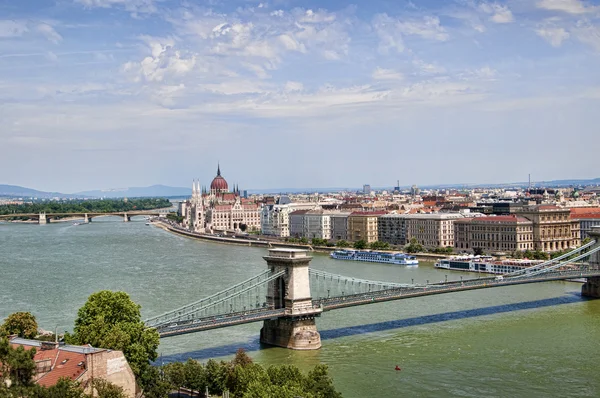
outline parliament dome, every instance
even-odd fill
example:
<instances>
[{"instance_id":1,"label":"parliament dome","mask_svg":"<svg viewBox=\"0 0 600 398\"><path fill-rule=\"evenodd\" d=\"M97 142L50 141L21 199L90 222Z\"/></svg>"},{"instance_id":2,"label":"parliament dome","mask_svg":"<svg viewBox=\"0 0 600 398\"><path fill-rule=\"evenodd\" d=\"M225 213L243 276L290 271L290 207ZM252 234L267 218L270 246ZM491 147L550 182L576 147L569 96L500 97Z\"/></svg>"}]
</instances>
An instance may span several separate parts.
<instances>
[{"instance_id":1,"label":"parliament dome","mask_svg":"<svg viewBox=\"0 0 600 398\"><path fill-rule=\"evenodd\" d=\"M217 173L216 177L212 180L210 187L210 189L219 192L227 192L228 190L228 184L226 180L221 176L220 167L221 166L218 166Z\"/></svg>"}]
</instances>

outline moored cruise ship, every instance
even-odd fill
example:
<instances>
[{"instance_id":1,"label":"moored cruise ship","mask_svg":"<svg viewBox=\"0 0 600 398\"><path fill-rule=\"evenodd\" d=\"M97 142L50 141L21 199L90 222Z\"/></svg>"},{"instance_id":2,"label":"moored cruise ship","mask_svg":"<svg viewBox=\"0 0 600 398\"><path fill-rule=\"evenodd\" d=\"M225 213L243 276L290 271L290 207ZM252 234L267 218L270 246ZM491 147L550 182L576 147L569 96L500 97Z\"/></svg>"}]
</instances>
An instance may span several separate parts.
<instances>
[{"instance_id":1,"label":"moored cruise ship","mask_svg":"<svg viewBox=\"0 0 600 398\"><path fill-rule=\"evenodd\" d=\"M415 256L407 255L403 253L392 253L373 251L338 250L332 252L330 256L335 259L371 262L395 264L400 265L418 265L418 261Z\"/></svg>"},{"instance_id":2,"label":"moored cruise ship","mask_svg":"<svg viewBox=\"0 0 600 398\"><path fill-rule=\"evenodd\" d=\"M511 259L495 261L492 256L474 256L454 256L444 259L438 261L435 265L436 268L461 271L477 272L495 274L503 274L521 270L525 268L533 266L542 263L544 260Z\"/></svg>"}]
</instances>

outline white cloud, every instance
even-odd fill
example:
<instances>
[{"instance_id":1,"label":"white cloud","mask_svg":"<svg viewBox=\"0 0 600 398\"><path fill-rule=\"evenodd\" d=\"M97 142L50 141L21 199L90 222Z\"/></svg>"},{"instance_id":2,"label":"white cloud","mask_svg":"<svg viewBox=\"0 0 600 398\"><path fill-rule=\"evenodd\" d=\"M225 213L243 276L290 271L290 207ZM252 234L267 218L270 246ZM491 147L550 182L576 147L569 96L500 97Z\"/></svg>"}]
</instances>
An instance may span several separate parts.
<instances>
[{"instance_id":1,"label":"white cloud","mask_svg":"<svg viewBox=\"0 0 600 398\"><path fill-rule=\"evenodd\" d=\"M301 82L293 81L287 81L284 87L284 91L289 92L299 91L303 91L304 89L304 87L302 83Z\"/></svg>"},{"instance_id":2,"label":"white cloud","mask_svg":"<svg viewBox=\"0 0 600 398\"><path fill-rule=\"evenodd\" d=\"M58 44L61 40L62 42L62 36L51 26L48 24L42 23L37 26L37 31L41 33L50 41L56 44Z\"/></svg>"},{"instance_id":3,"label":"white cloud","mask_svg":"<svg viewBox=\"0 0 600 398\"><path fill-rule=\"evenodd\" d=\"M90 8L110 8L114 6L118 6L122 7L126 10L131 12L135 14L140 13L153 13L157 11L156 5L154 4L154 0L74 0L75 3L81 4L85 7Z\"/></svg>"},{"instance_id":4,"label":"white cloud","mask_svg":"<svg viewBox=\"0 0 600 398\"><path fill-rule=\"evenodd\" d=\"M379 44L378 48L380 53L385 54L389 53L390 50L394 50L401 54L404 51L405 47L401 32L396 25L396 21L384 13L382 14L378 14L373 18L372 25L379 39Z\"/></svg>"},{"instance_id":5,"label":"white cloud","mask_svg":"<svg viewBox=\"0 0 600 398\"><path fill-rule=\"evenodd\" d=\"M258 78L263 79L269 78L270 76L265 70L262 66L250 63L245 62L241 64L247 69L255 73Z\"/></svg>"},{"instance_id":6,"label":"white cloud","mask_svg":"<svg viewBox=\"0 0 600 398\"><path fill-rule=\"evenodd\" d=\"M422 60L418 59L414 59L412 62L414 67L417 69L417 73L420 74L430 75L435 74L442 74L446 72L445 68L441 66L432 63L428 63Z\"/></svg>"},{"instance_id":7,"label":"white cloud","mask_svg":"<svg viewBox=\"0 0 600 398\"><path fill-rule=\"evenodd\" d=\"M550 43L554 47L560 47L563 41L567 40L570 36L569 32L562 28L548 27L540 27L534 31L541 37Z\"/></svg>"},{"instance_id":8,"label":"white cloud","mask_svg":"<svg viewBox=\"0 0 600 398\"><path fill-rule=\"evenodd\" d=\"M577 39L586 44L592 47L597 51L600 52L600 27L594 25L587 21L579 21L576 27L573 32Z\"/></svg>"},{"instance_id":9,"label":"white cloud","mask_svg":"<svg viewBox=\"0 0 600 398\"><path fill-rule=\"evenodd\" d=\"M495 3L482 2L479 6L479 9L486 14L491 15L489 19L496 23L509 23L514 22L514 17L510 9L506 6Z\"/></svg>"},{"instance_id":10,"label":"white cloud","mask_svg":"<svg viewBox=\"0 0 600 398\"><path fill-rule=\"evenodd\" d=\"M334 13L329 13L324 10L319 10L315 12L314 10L308 9L298 18L298 22L305 23L330 23L335 21L336 17Z\"/></svg>"},{"instance_id":11,"label":"white cloud","mask_svg":"<svg viewBox=\"0 0 600 398\"><path fill-rule=\"evenodd\" d=\"M554 11L561 11L566 13L575 14L584 14L590 12L592 12L599 7L586 6L581 0L541 0L536 3L538 8Z\"/></svg>"},{"instance_id":12,"label":"white cloud","mask_svg":"<svg viewBox=\"0 0 600 398\"><path fill-rule=\"evenodd\" d=\"M376 80L401 80L405 77L401 73L391 69L387 69L379 68L379 67L374 70L372 74L372 78Z\"/></svg>"},{"instance_id":13,"label":"white cloud","mask_svg":"<svg viewBox=\"0 0 600 398\"><path fill-rule=\"evenodd\" d=\"M183 75L191 71L196 63L196 55L184 58L179 50L174 50L172 39L164 39L162 40L145 37L151 50L151 56L146 57L140 62L128 62L123 65L123 71L134 81L138 81L142 80L159 82L169 77L174 76Z\"/></svg>"},{"instance_id":14,"label":"white cloud","mask_svg":"<svg viewBox=\"0 0 600 398\"><path fill-rule=\"evenodd\" d=\"M486 66L481 68L468 71L462 75L463 80L470 80L489 81L493 81L497 79L498 73L496 70L488 66Z\"/></svg>"},{"instance_id":15,"label":"white cloud","mask_svg":"<svg viewBox=\"0 0 600 398\"><path fill-rule=\"evenodd\" d=\"M17 37L21 36L28 31L27 23L23 21L5 20L0 20L0 38Z\"/></svg>"},{"instance_id":16,"label":"white cloud","mask_svg":"<svg viewBox=\"0 0 600 398\"><path fill-rule=\"evenodd\" d=\"M443 41L448 40L449 36L444 27L440 25L439 17L425 16L422 21L418 20L407 21L405 22L399 21L396 23L398 30L406 35L415 35L432 40Z\"/></svg>"}]
</instances>

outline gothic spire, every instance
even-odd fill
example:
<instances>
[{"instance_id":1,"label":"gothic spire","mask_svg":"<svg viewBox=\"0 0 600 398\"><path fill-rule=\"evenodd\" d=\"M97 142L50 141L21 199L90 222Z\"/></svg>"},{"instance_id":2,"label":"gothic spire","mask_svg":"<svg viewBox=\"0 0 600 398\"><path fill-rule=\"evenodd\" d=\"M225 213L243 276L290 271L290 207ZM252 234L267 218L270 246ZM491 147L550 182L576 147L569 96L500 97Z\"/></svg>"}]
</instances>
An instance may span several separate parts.
<instances>
[{"instance_id":1,"label":"gothic spire","mask_svg":"<svg viewBox=\"0 0 600 398\"><path fill-rule=\"evenodd\" d=\"M221 176L220 165L218 161L218 163L217 176Z\"/></svg>"}]
</instances>

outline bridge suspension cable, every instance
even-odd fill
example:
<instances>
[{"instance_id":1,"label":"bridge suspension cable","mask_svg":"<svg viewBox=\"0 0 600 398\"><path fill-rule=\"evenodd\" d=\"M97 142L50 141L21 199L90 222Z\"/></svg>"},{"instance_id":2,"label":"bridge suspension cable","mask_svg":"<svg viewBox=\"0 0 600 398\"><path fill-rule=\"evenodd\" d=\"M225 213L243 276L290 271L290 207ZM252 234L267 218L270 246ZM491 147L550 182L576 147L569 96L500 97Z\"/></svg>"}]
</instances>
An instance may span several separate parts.
<instances>
[{"instance_id":1,"label":"bridge suspension cable","mask_svg":"<svg viewBox=\"0 0 600 398\"><path fill-rule=\"evenodd\" d=\"M231 287L207 297L197 301L167 312L157 316L152 317L144 321L148 327L154 327L169 322L179 317L186 316L199 310L205 309L208 306L218 301L219 302L226 298L234 295L241 290L250 286L254 286L262 284L268 279L271 274L271 270L266 270L260 274L250 278Z\"/></svg>"},{"instance_id":2,"label":"bridge suspension cable","mask_svg":"<svg viewBox=\"0 0 600 398\"><path fill-rule=\"evenodd\" d=\"M374 281L351 277L339 275L320 270L310 269L309 274L311 278L311 293L314 298L337 296L341 296L378 291L382 290L402 288L413 288L420 285L390 282Z\"/></svg>"},{"instance_id":3,"label":"bridge suspension cable","mask_svg":"<svg viewBox=\"0 0 600 398\"><path fill-rule=\"evenodd\" d=\"M546 273L555 270L555 269L567 266L585 258L599 251L600 251L600 246L599 246L587 252L579 255L571 259L565 260L567 261L560 262L554 265L550 265L542 269L538 269L530 271L520 275L509 277L512 278L531 277L537 275Z\"/></svg>"},{"instance_id":4,"label":"bridge suspension cable","mask_svg":"<svg viewBox=\"0 0 600 398\"><path fill-rule=\"evenodd\" d=\"M584 245L560 256L555 258L536 265L512 272L510 273L504 274L504 277L514 277L521 276L526 274L530 274L539 270L545 269L549 266L564 259L572 256L583 251L592 246L597 242L595 241L591 241ZM586 256L591 253L591 252L586 252ZM594 252L598 250L594 250Z\"/></svg>"}]
</instances>

